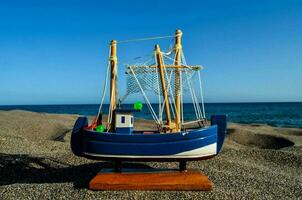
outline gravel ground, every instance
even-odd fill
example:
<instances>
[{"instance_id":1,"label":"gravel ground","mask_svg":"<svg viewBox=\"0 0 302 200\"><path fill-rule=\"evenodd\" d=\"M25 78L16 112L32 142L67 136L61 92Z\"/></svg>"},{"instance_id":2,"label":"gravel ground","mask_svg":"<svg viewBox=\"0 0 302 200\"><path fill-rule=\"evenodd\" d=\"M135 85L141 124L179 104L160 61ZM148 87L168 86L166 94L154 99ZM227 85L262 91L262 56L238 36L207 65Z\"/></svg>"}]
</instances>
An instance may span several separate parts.
<instances>
[{"instance_id":1,"label":"gravel ground","mask_svg":"<svg viewBox=\"0 0 302 200\"><path fill-rule=\"evenodd\" d=\"M111 162L98 162L74 156L71 152L69 146L71 129L77 117L76 115L60 115L28 112L24 111L0 111L0 199L176 199L298 199L302 199L302 129L277 128L257 124L251 125L229 124L229 133L221 153L212 159L208 160L188 163L188 168L197 168L207 175L215 184L213 191L207 192L152 191L91 191L87 189L89 180L102 168L112 166ZM179 163L142 163L123 163L123 167L144 167L177 168ZM137 125L145 127L149 123L145 120L139 120Z\"/></svg>"}]
</instances>

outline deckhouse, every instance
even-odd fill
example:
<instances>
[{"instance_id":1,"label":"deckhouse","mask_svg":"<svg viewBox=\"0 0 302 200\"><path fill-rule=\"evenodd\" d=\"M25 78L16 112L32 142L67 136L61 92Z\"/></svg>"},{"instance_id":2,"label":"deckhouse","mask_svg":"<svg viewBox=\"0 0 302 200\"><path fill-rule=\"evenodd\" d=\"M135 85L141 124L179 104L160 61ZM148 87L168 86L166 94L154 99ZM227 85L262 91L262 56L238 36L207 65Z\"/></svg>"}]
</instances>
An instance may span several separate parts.
<instances>
[{"instance_id":1,"label":"deckhouse","mask_svg":"<svg viewBox=\"0 0 302 200\"><path fill-rule=\"evenodd\" d=\"M116 133L125 134L131 134L133 131L134 118L133 117L133 112L137 112L140 110L130 109L116 109L115 112L115 125Z\"/></svg>"}]
</instances>

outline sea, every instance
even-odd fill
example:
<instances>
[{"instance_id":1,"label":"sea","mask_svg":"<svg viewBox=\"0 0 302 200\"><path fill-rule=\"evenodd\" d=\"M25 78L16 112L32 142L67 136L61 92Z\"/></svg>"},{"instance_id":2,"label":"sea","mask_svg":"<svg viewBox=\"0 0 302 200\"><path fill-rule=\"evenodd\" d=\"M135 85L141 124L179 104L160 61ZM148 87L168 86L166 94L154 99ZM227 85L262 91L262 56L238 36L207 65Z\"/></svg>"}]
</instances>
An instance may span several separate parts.
<instances>
[{"instance_id":1,"label":"sea","mask_svg":"<svg viewBox=\"0 0 302 200\"><path fill-rule=\"evenodd\" d=\"M277 127L287 127L302 128L302 102L284 102L280 103L205 103L205 109L206 117L209 119L212 114L226 114L229 122L249 124L265 124ZM0 106L0 110L15 110L15 109L47 113L68 114L91 115L96 115L99 108L99 104L84 104L76 105L18 105ZM184 120L195 120L195 114L193 104L184 104L183 108L184 112ZM152 116L149 111L147 105L143 105L143 108L141 112L136 112L135 117L148 119L152 119ZM108 113L109 104L105 104L102 109L104 114ZM132 108L134 104L123 104L123 108ZM157 104L151 104L155 111L159 110Z\"/></svg>"}]
</instances>

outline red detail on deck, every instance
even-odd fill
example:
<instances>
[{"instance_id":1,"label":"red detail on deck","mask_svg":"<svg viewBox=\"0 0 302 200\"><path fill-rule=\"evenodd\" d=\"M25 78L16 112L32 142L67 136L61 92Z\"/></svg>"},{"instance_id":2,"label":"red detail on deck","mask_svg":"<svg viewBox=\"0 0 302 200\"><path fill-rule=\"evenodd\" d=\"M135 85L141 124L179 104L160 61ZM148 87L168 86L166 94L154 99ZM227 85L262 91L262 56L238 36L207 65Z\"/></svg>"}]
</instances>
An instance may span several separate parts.
<instances>
[{"instance_id":1,"label":"red detail on deck","mask_svg":"<svg viewBox=\"0 0 302 200\"><path fill-rule=\"evenodd\" d=\"M148 131L144 131L143 134L153 134L157 132Z\"/></svg>"}]
</instances>

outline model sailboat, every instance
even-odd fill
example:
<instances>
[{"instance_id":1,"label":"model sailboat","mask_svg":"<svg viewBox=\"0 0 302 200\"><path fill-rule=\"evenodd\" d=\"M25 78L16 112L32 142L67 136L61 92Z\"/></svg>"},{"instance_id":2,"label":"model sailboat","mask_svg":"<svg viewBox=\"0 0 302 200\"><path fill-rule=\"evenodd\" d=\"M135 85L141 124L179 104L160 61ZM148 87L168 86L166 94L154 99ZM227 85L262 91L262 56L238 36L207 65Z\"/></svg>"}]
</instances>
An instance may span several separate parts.
<instances>
[{"instance_id":1,"label":"model sailboat","mask_svg":"<svg viewBox=\"0 0 302 200\"><path fill-rule=\"evenodd\" d=\"M211 116L211 125L207 126L205 117L202 94L200 72L203 66L190 66L186 64L181 44L182 32L178 29L173 37L174 45L166 52L162 52L159 45L155 45L154 53L152 56L154 63L150 63L146 62L140 65L127 65L126 70L127 89L123 99L129 95L139 93L144 100L154 120L157 125L157 129L152 131L148 130L135 131L134 128L133 112L139 112L140 108L132 109L126 109L120 104L117 87L117 44L121 43L114 40L110 42L110 55L102 101L98 114L93 122L89 126L87 117L79 117L76 122L72 133L71 144L71 149L75 155L93 159L121 161L120 160L166 161L179 161L181 164L181 169L185 169L185 161L207 159L217 155L221 150L224 140L226 132L226 115L217 115ZM110 104L107 123L103 122L102 115L102 106L105 96L108 77L110 81ZM184 98L191 97L192 102L195 113L196 120L192 121L185 121L184 114ZM157 104L151 104L147 92L158 98ZM198 124L198 127L188 128L189 123ZM153 105L158 105L158 109L156 112ZM172 64L167 64L169 59Z\"/></svg>"}]
</instances>

